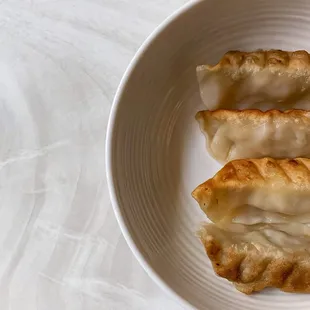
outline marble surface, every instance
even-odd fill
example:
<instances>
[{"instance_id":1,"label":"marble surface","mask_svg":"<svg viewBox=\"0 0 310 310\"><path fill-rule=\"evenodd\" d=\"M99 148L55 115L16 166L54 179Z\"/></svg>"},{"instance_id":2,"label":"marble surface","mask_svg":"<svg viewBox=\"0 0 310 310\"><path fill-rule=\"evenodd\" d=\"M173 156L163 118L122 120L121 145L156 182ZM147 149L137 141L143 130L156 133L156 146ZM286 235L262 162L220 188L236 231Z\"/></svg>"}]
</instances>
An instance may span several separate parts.
<instances>
[{"instance_id":1,"label":"marble surface","mask_svg":"<svg viewBox=\"0 0 310 310\"><path fill-rule=\"evenodd\" d=\"M0 202L0 310L41 310L154 309L186 309L159 289L138 264L121 234L110 203L105 174L105 135L110 108L118 84L128 64L140 45L152 30L168 15L187 1L182 0L1 0L0 8Z\"/></svg>"}]
</instances>

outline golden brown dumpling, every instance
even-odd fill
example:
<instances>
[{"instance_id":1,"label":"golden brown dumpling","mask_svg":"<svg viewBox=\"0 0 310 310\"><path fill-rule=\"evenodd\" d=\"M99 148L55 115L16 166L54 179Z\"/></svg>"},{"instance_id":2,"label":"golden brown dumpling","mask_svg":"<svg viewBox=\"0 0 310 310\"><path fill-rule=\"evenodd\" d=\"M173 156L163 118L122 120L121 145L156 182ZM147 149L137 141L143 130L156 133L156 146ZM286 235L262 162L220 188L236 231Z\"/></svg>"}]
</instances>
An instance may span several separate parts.
<instances>
[{"instance_id":1,"label":"golden brown dumpling","mask_svg":"<svg viewBox=\"0 0 310 310\"><path fill-rule=\"evenodd\" d=\"M276 110L271 110L264 112L257 110L217 110L215 111L202 111L197 113L196 118L199 123L200 127L206 138L208 148L210 155L220 162L227 162L235 159L248 158L260 158L264 157L283 158L310 157L310 112L302 110L291 110L283 112Z\"/></svg>"},{"instance_id":2,"label":"golden brown dumpling","mask_svg":"<svg viewBox=\"0 0 310 310\"><path fill-rule=\"evenodd\" d=\"M258 109L266 111L272 109L284 110L293 109L310 109L310 59L309 54L305 51L288 52L279 50L272 50L268 51L242 52L237 51L233 51L226 53L216 66L204 65L197 67L197 76L200 88L201 97L208 110L223 109Z\"/></svg>"},{"instance_id":3,"label":"golden brown dumpling","mask_svg":"<svg viewBox=\"0 0 310 310\"><path fill-rule=\"evenodd\" d=\"M256 291L260 291L267 287L275 287L287 292L302 293L310 293L310 237L293 237L283 232L271 229L268 229L242 234L228 232L220 229L213 224L207 224L200 230L199 235L208 256L212 263L215 272L220 276L234 283L235 287L240 291L246 294L250 294Z\"/></svg>"}]
</instances>

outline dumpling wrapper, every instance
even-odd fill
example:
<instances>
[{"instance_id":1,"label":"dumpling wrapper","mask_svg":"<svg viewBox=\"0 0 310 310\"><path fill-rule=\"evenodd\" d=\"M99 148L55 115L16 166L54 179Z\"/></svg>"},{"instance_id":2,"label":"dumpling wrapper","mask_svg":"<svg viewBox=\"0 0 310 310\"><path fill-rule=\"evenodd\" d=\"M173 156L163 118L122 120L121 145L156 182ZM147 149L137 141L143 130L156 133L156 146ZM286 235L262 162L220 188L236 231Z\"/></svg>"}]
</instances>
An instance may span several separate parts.
<instances>
[{"instance_id":1,"label":"dumpling wrapper","mask_svg":"<svg viewBox=\"0 0 310 310\"><path fill-rule=\"evenodd\" d=\"M193 191L192 195L199 204L201 208L213 223L224 229L233 229L233 224L242 224L249 225L266 223L273 224L289 223L293 222L304 223L310 223L310 159L301 158L278 160L270 158L265 158L261 159L245 159L232 161L224 166L215 176L199 186Z\"/></svg>"},{"instance_id":2,"label":"dumpling wrapper","mask_svg":"<svg viewBox=\"0 0 310 310\"><path fill-rule=\"evenodd\" d=\"M310 158L310 112L302 110L291 110L283 112L276 110L271 110L264 112L257 110L217 110L215 111L202 111L197 113L196 118L199 123L200 127L206 138L209 152L214 158L220 162L227 162L235 159L271 157L276 158L288 158L305 157Z\"/></svg>"},{"instance_id":3,"label":"dumpling wrapper","mask_svg":"<svg viewBox=\"0 0 310 310\"><path fill-rule=\"evenodd\" d=\"M293 109L310 109L310 55L305 51L301 51L289 52L278 50L248 52L233 51L226 53L216 66L204 65L197 67L197 77L200 87L201 97L208 110L225 109L259 109L264 111L272 109L284 110Z\"/></svg>"},{"instance_id":4,"label":"dumpling wrapper","mask_svg":"<svg viewBox=\"0 0 310 310\"><path fill-rule=\"evenodd\" d=\"M250 294L256 291L260 291L268 287L273 287L278 288L286 292L303 293L310 293L310 239L303 237L293 237L283 232L269 229L242 234L227 232L217 227L213 224L207 224L199 231L199 236L205 248L207 254L212 263L214 271L220 276L234 283L235 287L240 291L246 294Z\"/></svg>"}]
</instances>

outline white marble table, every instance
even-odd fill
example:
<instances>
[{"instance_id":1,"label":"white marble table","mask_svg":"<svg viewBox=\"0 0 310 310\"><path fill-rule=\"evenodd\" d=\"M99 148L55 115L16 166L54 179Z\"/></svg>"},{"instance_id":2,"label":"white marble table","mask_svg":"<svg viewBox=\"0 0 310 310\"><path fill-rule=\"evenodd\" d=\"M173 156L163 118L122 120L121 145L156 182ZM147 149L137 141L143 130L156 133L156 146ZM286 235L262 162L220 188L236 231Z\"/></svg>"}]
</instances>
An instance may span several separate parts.
<instances>
[{"instance_id":1,"label":"white marble table","mask_svg":"<svg viewBox=\"0 0 310 310\"><path fill-rule=\"evenodd\" d=\"M109 112L115 91L126 67L140 45L151 31L168 15L188 0L1 0L0 5L0 224L0 310L36 310L159 309L184 309L157 287L139 265L126 244L115 219L110 203L105 174L105 134Z\"/></svg>"}]
</instances>

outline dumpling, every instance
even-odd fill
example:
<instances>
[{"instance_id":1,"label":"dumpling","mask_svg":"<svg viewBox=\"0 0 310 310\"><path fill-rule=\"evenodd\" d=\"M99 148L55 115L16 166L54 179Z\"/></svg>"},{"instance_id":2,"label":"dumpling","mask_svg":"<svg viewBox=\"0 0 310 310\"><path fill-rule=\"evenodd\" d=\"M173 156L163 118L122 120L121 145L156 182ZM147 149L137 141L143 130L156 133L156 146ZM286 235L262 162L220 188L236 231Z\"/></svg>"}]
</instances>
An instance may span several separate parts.
<instances>
[{"instance_id":1,"label":"dumpling","mask_svg":"<svg viewBox=\"0 0 310 310\"><path fill-rule=\"evenodd\" d=\"M222 109L235 109L258 108L262 110L276 109L281 110L294 109L310 109L310 55L305 51L288 52L279 50L248 52L233 51L226 53L216 66L204 65L197 67L197 74L202 100L209 110Z\"/></svg>"},{"instance_id":2,"label":"dumpling","mask_svg":"<svg viewBox=\"0 0 310 310\"><path fill-rule=\"evenodd\" d=\"M283 224L296 222L299 223L310 223L310 159L306 159L302 158L278 160L270 158L264 158L262 159L245 159L232 161L224 166L215 176L199 186L194 190L192 194L194 198L211 221L221 228L228 230L234 230L234 224L250 225L265 224Z\"/></svg>"},{"instance_id":3,"label":"dumpling","mask_svg":"<svg viewBox=\"0 0 310 310\"><path fill-rule=\"evenodd\" d=\"M242 158L260 158L264 157L283 158L310 157L310 112L302 110L290 110L283 112L276 110L271 110L264 112L257 110L218 110L214 111L202 111L197 113L196 118L199 123L200 127L206 138L209 152L214 158L220 162L225 162Z\"/></svg>"},{"instance_id":4,"label":"dumpling","mask_svg":"<svg viewBox=\"0 0 310 310\"><path fill-rule=\"evenodd\" d=\"M235 287L240 291L246 294L250 294L256 291L260 291L267 287L275 287L287 292L310 293L310 238L304 237L293 237L283 232L269 229L242 234L228 232L221 229L212 224L207 224L199 231L199 236L205 248L207 254L212 263L214 271L220 276L234 283Z\"/></svg>"}]
</instances>

